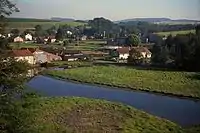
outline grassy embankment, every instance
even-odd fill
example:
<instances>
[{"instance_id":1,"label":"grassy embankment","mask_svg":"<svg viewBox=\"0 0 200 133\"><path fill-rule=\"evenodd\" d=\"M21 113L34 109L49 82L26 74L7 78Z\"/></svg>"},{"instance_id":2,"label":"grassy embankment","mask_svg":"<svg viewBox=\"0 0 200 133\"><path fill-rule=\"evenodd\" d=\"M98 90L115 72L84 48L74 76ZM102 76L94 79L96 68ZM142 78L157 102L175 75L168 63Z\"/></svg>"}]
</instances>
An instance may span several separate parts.
<instances>
[{"instance_id":1,"label":"grassy embankment","mask_svg":"<svg viewBox=\"0 0 200 133\"><path fill-rule=\"evenodd\" d=\"M10 47L13 49L27 48L38 48L42 45L39 44L31 43L10 43Z\"/></svg>"},{"instance_id":2,"label":"grassy embankment","mask_svg":"<svg viewBox=\"0 0 200 133\"><path fill-rule=\"evenodd\" d=\"M34 100L34 104L30 104L25 103L22 107L23 109L21 113L23 120L21 120L21 132L42 133L81 133L101 133L105 132L110 133L184 133L184 129L174 123L164 119L157 117L153 116L128 106L115 103L108 102L100 100L94 100L83 98L38 98Z\"/></svg>"},{"instance_id":3,"label":"grassy embankment","mask_svg":"<svg viewBox=\"0 0 200 133\"><path fill-rule=\"evenodd\" d=\"M175 95L180 96L184 96L200 98L200 76L195 74L196 73L180 72L163 71L153 70L142 70L131 68L124 67L108 66L92 66L94 67L79 68L61 71L48 71L45 73L51 76L65 79L69 79L78 81L83 82L106 85L118 87L123 87L128 88L134 90L142 90L146 91L162 93Z\"/></svg>"},{"instance_id":4,"label":"grassy embankment","mask_svg":"<svg viewBox=\"0 0 200 133\"><path fill-rule=\"evenodd\" d=\"M67 61L56 61L49 63L48 66L53 66L51 67L55 66L58 67L71 66L72 68L77 67L84 67L91 66L94 64L92 62L82 61L75 61L71 62Z\"/></svg>"},{"instance_id":5,"label":"grassy embankment","mask_svg":"<svg viewBox=\"0 0 200 133\"><path fill-rule=\"evenodd\" d=\"M177 31L165 32L160 32L154 33L161 36L169 36L171 34L173 36L175 36L179 34L184 35L184 34L195 33L195 30L185 30L181 31Z\"/></svg>"}]
</instances>

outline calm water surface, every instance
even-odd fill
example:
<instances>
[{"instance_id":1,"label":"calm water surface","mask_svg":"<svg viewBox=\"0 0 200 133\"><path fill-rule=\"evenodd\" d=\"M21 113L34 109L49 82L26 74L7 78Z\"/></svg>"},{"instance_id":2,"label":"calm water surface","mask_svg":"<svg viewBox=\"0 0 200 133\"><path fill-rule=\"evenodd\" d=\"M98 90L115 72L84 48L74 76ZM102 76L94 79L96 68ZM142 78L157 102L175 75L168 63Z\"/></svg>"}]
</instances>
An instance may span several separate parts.
<instances>
[{"instance_id":1,"label":"calm water surface","mask_svg":"<svg viewBox=\"0 0 200 133\"><path fill-rule=\"evenodd\" d=\"M140 92L126 91L108 88L104 87L100 87L89 85L78 84L65 81L62 81L47 77L43 76L38 76L34 78L28 83L30 87L46 96L74 96L91 98L100 99L104 99L109 101L120 102L125 104L130 105L136 108L157 116L162 117L175 122L183 126L187 126L195 124L200 124L200 101L196 101L165 96L148 93Z\"/></svg>"}]
</instances>

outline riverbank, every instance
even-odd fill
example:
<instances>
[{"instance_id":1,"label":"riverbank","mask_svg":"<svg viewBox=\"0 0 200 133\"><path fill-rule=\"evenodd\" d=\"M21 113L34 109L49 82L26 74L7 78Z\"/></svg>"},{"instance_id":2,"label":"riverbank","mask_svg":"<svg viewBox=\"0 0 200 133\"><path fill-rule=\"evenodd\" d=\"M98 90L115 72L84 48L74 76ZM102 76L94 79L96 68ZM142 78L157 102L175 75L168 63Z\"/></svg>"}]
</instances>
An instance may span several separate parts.
<instances>
[{"instance_id":1,"label":"riverbank","mask_svg":"<svg viewBox=\"0 0 200 133\"><path fill-rule=\"evenodd\" d=\"M108 66L92 66L94 67L89 67L72 69L60 71L53 70L47 71L44 73L53 77L76 81L81 82L101 85L105 85L113 87L124 88L134 90L138 90L148 92L158 93L162 94L171 95L182 97L196 98L199 99L200 97L200 80L196 74L197 73L182 72L162 71L146 70L142 70L131 68L126 67Z\"/></svg>"},{"instance_id":2,"label":"riverbank","mask_svg":"<svg viewBox=\"0 0 200 133\"><path fill-rule=\"evenodd\" d=\"M184 133L184 129L174 123L167 120L156 117L153 116L128 106L101 100L95 100L83 98L36 98L38 99L33 99L24 105L23 104L24 109L22 114L26 115L27 119L23 119L24 121L22 127L27 132L38 133L42 132L43 133L55 132L54 133L66 132L70 133L71 132L76 133L83 132L81 133L93 132L100 133L98 132L117 133L124 133L122 132L131 133L135 132L142 133L146 132L161 133ZM30 103L38 103L36 104L30 104Z\"/></svg>"}]
</instances>

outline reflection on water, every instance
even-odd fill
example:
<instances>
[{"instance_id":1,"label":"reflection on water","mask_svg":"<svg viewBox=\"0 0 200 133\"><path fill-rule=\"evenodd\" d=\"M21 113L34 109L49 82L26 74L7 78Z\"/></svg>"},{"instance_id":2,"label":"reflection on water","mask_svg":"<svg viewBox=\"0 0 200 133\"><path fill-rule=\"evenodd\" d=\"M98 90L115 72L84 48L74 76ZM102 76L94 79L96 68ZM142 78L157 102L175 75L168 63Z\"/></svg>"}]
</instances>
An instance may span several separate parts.
<instances>
[{"instance_id":1,"label":"reflection on water","mask_svg":"<svg viewBox=\"0 0 200 133\"><path fill-rule=\"evenodd\" d=\"M43 68L34 68L29 70L28 69L27 77L33 77L37 75L39 75L37 74L43 70L45 69Z\"/></svg>"},{"instance_id":2,"label":"reflection on water","mask_svg":"<svg viewBox=\"0 0 200 133\"><path fill-rule=\"evenodd\" d=\"M92 98L101 99L105 99L111 101L118 102L133 106L134 107L154 115L168 119L177 123L184 126L185 125L200 124L200 101L195 101L188 99L180 99L178 98L159 95L152 94L150 93L127 91L120 90L94 86L90 85L85 85L62 81L43 76L38 76L34 78L27 84L31 87L31 88L48 96L74 96Z\"/></svg>"}]
</instances>

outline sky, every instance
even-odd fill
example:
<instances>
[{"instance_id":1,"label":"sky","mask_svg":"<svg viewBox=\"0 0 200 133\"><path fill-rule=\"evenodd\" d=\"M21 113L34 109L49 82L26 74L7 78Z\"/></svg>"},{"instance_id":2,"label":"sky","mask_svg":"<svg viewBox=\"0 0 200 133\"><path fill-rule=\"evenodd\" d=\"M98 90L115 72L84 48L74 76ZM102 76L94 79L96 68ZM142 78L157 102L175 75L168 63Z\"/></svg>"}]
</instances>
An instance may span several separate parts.
<instances>
[{"instance_id":1,"label":"sky","mask_svg":"<svg viewBox=\"0 0 200 133\"><path fill-rule=\"evenodd\" d=\"M85 20L92 19L96 17L104 17L111 20L120 20L134 18L140 18L149 17L153 18L158 17L165 17L173 19L189 19L200 20L200 0L12 0L17 6L20 10L20 13L15 13L11 16L14 17L36 18L47 19L52 17L75 18L73 19Z\"/></svg>"}]
</instances>

